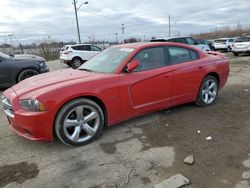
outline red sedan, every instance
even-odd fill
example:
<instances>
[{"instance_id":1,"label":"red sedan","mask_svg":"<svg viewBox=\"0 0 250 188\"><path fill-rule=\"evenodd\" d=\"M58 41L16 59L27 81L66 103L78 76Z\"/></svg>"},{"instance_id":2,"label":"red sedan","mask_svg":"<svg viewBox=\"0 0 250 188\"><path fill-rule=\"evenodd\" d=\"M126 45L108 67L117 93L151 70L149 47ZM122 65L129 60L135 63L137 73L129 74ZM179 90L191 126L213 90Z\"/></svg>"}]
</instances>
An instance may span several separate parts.
<instances>
[{"instance_id":1,"label":"red sedan","mask_svg":"<svg viewBox=\"0 0 250 188\"><path fill-rule=\"evenodd\" d=\"M100 134L104 126L111 126L125 120L155 111L181 104L190 102L194 102L201 106L208 106L214 103L219 89L223 87L227 80L229 72L229 60L221 54L215 52L205 53L194 47L176 43L158 42L156 43L147 43L127 44L109 48L94 57L84 64L77 70L67 69L40 75L27 79L7 90L3 93L2 100L4 111L8 118L12 130L18 134L31 140L38 140L49 141L53 140L53 133L65 144L73 146L80 146L88 143L97 138Z\"/></svg>"}]
</instances>

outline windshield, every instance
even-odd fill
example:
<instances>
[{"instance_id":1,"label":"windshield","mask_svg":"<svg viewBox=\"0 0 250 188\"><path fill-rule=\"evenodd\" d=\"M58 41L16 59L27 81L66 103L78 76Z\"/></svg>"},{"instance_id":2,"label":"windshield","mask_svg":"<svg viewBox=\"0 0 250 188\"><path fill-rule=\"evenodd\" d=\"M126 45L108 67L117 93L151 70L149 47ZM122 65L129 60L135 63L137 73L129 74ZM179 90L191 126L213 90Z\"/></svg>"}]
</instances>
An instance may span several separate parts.
<instances>
[{"instance_id":1,"label":"windshield","mask_svg":"<svg viewBox=\"0 0 250 188\"><path fill-rule=\"evenodd\" d=\"M224 39L221 39L213 41L216 43L223 43L227 42L226 38L224 41Z\"/></svg>"},{"instance_id":2,"label":"windshield","mask_svg":"<svg viewBox=\"0 0 250 188\"><path fill-rule=\"evenodd\" d=\"M4 58L9 59L10 57L10 56L1 52L0 51L0 56Z\"/></svg>"},{"instance_id":3,"label":"windshield","mask_svg":"<svg viewBox=\"0 0 250 188\"><path fill-rule=\"evenodd\" d=\"M78 69L83 70L84 70L92 72L111 73L113 72L120 66L124 59L126 59L130 53L135 49L131 48L127 48L111 47L98 54L89 60L85 63Z\"/></svg>"},{"instance_id":4,"label":"windshield","mask_svg":"<svg viewBox=\"0 0 250 188\"><path fill-rule=\"evenodd\" d=\"M235 41L238 42L250 42L250 37L241 37L243 38L239 38Z\"/></svg>"}]
</instances>

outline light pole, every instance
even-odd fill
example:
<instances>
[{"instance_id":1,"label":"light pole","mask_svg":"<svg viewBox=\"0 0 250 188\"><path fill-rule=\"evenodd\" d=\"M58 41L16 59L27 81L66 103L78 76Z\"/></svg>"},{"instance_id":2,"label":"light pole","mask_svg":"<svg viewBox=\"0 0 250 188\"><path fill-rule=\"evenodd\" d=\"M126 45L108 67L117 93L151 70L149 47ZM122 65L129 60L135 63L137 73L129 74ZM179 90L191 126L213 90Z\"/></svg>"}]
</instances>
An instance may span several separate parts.
<instances>
[{"instance_id":1,"label":"light pole","mask_svg":"<svg viewBox=\"0 0 250 188\"><path fill-rule=\"evenodd\" d=\"M83 4L88 4L88 1L83 2L77 9L76 4L76 0L73 0L74 7L76 20L77 30L78 34L78 38L79 44L81 43L80 30L79 28L78 15L77 13L80 8Z\"/></svg>"},{"instance_id":2,"label":"light pole","mask_svg":"<svg viewBox=\"0 0 250 188\"><path fill-rule=\"evenodd\" d=\"M13 55L14 53L13 46L13 42L12 38L13 36L13 32L12 34L8 34L8 36L10 37L11 45L11 49Z\"/></svg>"}]
</instances>

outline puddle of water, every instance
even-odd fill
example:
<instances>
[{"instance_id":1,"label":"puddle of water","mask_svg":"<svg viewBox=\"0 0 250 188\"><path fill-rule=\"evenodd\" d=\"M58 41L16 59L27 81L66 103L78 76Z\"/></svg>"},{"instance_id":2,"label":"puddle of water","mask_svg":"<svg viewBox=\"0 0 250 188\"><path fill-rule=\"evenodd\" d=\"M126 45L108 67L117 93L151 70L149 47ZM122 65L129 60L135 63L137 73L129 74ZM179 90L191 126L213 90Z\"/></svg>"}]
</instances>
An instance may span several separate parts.
<instances>
[{"instance_id":1,"label":"puddle of water","mask_svg":"<svg viewBox=\"0 0 250 188\"><path fill-rule=\"evenodd\" d=\"M22 162L20 163L19 163L8 165L0 166L0 187L3 187L8 184L14 182L16 182L20 184L26 181L26 180L35 178L38 175L39 171L37 164L34 163Z\"/></svg>"}]
</instances>

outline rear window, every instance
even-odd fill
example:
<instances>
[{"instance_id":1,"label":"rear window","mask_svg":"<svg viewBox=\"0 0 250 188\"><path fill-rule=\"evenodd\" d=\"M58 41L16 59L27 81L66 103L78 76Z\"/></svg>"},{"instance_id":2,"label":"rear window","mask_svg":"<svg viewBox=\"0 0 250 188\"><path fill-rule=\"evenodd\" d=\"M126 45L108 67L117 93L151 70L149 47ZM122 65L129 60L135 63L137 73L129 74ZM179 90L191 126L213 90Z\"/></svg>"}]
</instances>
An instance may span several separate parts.
<instances>
[{"instance_id":1,"label":"rear window","mask_svg":"<svg viewBox=\"0 0 250 188\"><path fill-rule=\"evenodd\" d=\"M181 63L195 60L199 59L199 55L195 51L188 49L180 47L177 47L172 46L168 47L168 48L171 58L172 65L173 64L177 64Z\"/></svg>"},{"instance_id":2,"label":"rear window","mask_svg":"<svg viewBox=\"0 0 250 188\"><path fill-rule=\"evenodd\" d=\"M250 42L250 37L242 37L240 38L239 38L235 41L238 42Z\"/></svg>"},{"instance_id":3,"label":"rear window","mask_svg":"<svg viewBox=\"0 0 250 188\"><path fill-rule=\"evenodd\" d=\"M60 50L63 51L68 50L69 46L62 46L64 47Z\"/></svg>"}]
</instances>

